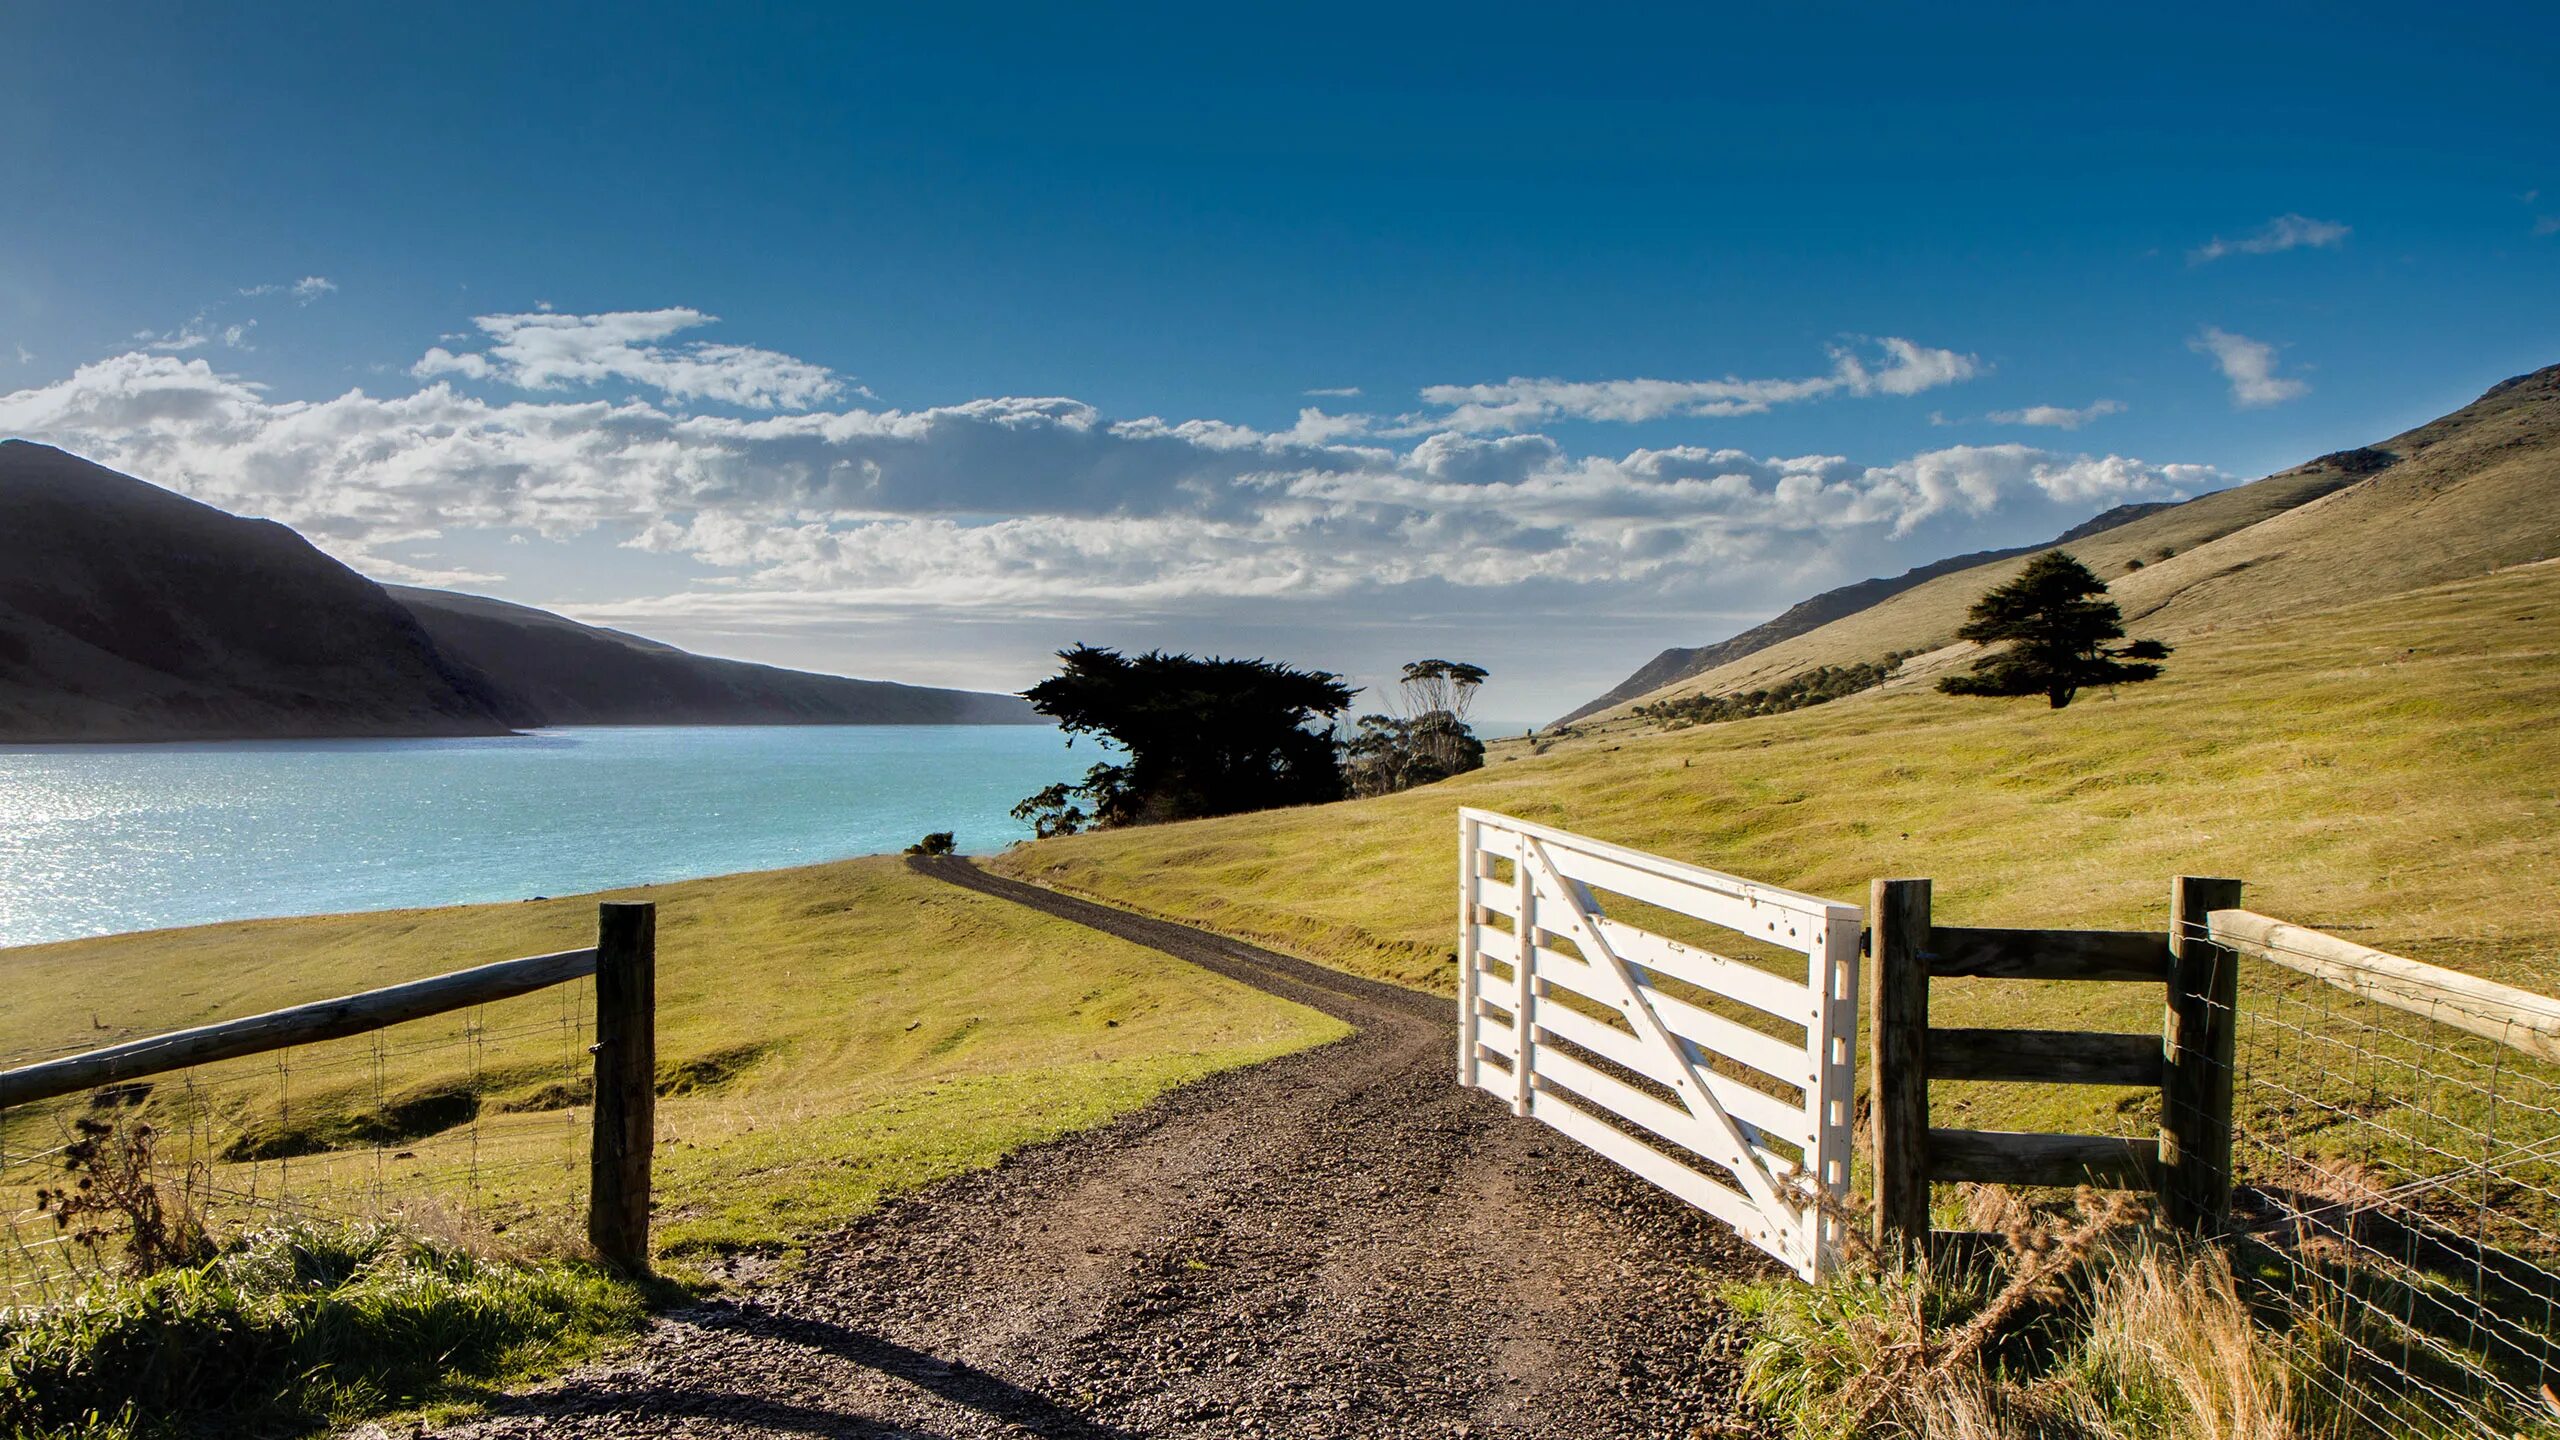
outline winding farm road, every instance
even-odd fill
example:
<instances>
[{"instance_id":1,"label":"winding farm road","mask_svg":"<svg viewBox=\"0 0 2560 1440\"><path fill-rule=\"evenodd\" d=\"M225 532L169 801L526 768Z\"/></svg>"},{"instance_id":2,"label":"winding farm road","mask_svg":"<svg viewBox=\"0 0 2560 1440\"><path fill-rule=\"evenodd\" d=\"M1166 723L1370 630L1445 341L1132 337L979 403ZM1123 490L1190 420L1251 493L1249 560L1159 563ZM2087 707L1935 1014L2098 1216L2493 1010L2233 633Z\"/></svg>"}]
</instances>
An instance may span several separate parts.
<instances>
[{"instance_id":1,"label":"winding farm road","mask_svg":"<svg viewBox=\"0 0 2560 1440\"><path fill-rule=\"evenodd\" d=\"M1354 1024L1350 1039L1187 1086L1114 1123L1016 1154L997 1167L939 1185L818 1242L797 1272L670 1315L634 1348L445 1434L474 1437L627 1436L1022 1437L1454 1436L1594 1439L1756 1435L1733 1411L1740 1333L1706 1295L1700 1274L1760 1274L1765 1263L1717 1225L1453 1079L1454 1017L1448 1002L983 873L963 860L911 861L927 874L1149 946Z\"/></svg>"}]
</instances>

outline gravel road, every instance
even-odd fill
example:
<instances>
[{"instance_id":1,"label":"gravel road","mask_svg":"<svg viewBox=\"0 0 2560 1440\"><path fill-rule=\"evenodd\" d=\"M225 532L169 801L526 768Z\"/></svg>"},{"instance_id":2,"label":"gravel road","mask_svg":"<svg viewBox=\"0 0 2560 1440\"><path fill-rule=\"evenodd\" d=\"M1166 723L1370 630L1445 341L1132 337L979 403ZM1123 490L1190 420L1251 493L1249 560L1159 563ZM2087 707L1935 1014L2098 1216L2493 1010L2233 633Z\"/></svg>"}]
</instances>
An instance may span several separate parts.
<instances>
[{"instance_id":1,"label":"gravel road","mask_svg":"<svg viewBox=\"0 0 2560 1440\"><path fill-rule=\"evenodd\" d=\"M670 1315L634 1348L445 1434L464 1436L1195 1437L1284 1436L1665 1437L1757 1435L1734 1412L1739 1332L1701 1278L1764 1273L1764 1261L1714 1223L1454 1080L1454 1015L1448 1002L986 874L962 860L911 861L923 872L1152 947L1353 1023L1350 1039L1186 1087L1110 1125L1017 1153L998 1167L941 1184L814 1244L803 1268Z\"/></svg>"}]
</instances>

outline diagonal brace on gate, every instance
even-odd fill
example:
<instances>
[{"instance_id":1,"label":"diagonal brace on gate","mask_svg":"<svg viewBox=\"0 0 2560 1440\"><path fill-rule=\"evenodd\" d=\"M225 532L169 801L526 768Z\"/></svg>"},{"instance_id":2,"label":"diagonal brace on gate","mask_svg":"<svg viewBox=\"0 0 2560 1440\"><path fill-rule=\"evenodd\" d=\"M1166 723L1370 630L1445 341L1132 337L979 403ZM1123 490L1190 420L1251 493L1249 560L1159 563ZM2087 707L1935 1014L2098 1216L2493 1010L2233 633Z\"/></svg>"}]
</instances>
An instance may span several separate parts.
<instances>
[{"instance_id":1,"label":"diagonal brace on gate","mask_svg":"<svg viewBox=\"0 0 2560 1440\"><path fill-rule=\"evenodd\" d=\"M1796 1214L1746 1133L1747 1127L1728 1113L1712 1093L1685 1043L1661 1019L1631 967L1602 937L1584 909L1589 893L1562 877L1539 840L1524 834L1520 838L1522 860L1565 902L1559 908L1578 948L1619 990L1618 1006L1639 1035L1671 1057L1675 1066L1671 1086L1690 1117L1694 1133L1687 1140L1693 1149L1730 1169L1754 1204L1774 1222ZM1809 1265L1796 1226L1773 1223L1771 1231L1791 1264ZM1535 931L1523 926L1521 964L1525 973L1535 944ZM1520 1056L1524 1074L1529 1065L1525 1032Z\"/></svg>"}]
</instances>

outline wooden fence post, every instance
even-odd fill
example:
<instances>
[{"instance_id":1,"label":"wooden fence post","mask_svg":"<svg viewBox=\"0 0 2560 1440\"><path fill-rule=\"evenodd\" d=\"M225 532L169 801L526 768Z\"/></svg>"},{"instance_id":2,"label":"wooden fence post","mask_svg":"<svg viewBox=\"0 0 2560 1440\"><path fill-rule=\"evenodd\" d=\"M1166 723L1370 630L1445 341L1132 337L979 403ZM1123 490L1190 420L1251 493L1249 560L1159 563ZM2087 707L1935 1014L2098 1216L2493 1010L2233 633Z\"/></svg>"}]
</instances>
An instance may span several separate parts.
<instances>
[{"instance_id":1,"label":"wooden fence post","mask_svg":"<svg viewBox=\"0 0 2560 1440\"><path fill-rule=\"evenodd\" d=\"M588 1233L592 1246L607 1263L634 1273L648 1270L655 1075L654 1010L655 906L649 903L607 903L600 906L595 992L594 1100Z\"/></svg>"},{"instance_id":2,"label":"wooden fence post","mask_svg":"<svg viewBox=\"0 0 2560 1440\"><path fill-rule=\"evenodd\" d=\"M1930 1233L1926 1044L1929 982L1928 956L1932 882L1926 878L1873 881L1870 908L1872 938L1870 1115L1876 1183L1876 1237L1880 1250L1923 1253Z\"/></svg>"},{"instance_id":3,"label":"wooden fence post","mask_svg":"<svg viewBox=\"0 0 2560 1440\"><path fill-rule=\"evenodd\" d=\"M2210 911L2240 907L2242 886L2238 879L2189 877L2173 881L2169 935L2171 958L2163 1039L2163 1117L2159 1141L2163 1217L2172 1224L2211 1235L2227 1223L2232 1187L2233 1068L2236 1036L2237 956L2210 938L2206 921Z\"/></svg>"}]
</instances>

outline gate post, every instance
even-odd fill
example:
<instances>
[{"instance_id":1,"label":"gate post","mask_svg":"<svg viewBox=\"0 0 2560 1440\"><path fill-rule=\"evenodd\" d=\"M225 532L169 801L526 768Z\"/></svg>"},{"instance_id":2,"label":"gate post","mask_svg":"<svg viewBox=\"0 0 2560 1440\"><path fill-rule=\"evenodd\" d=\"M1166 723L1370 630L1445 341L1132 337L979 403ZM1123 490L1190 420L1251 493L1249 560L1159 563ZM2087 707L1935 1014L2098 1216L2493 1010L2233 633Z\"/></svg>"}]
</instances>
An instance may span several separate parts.
<instances>
[{"instance_id":1,"label":"gate post","mask_svg":"<svg viewBox=\"0 0 2560 1440\"><path fill-rule=\"evenodd\" d=\"M1926 1047L1929 981L1927 952L1931 926L1931 881L1927 879L1874 880L1870 908L1873 943L1870 1019L1871 1059L1871 1125L1876 1184L1876 1241L1881 1251L1923 1254L1930 1234Z\"/></svg>"},{"instance_id":2,"label":"gate post","mask_svg":"<svg viewBox=\"0 0 2560 1440\"><path fill-rule=\"evenodd\" d=\"M1459 1034L1458 1081L1464 1087L1476 1087L1479 1078L1478 931L1484 917L1478 905L1480 824L1462 809L1459 818L1459 934L1458 959Z\"/></svg>"},{"instance_id":3,"label":"gate post","mask_svg":"<svg viewBox=\"0 0 2560 1440\"><path fill-rule=\"evenodd\" d=\"M2217 1233L2228 1220L2232 1185L2233 1070L2236 1034L2237 956L2209 937L2207 919L2211 910L2240 908L2243 887L2240 880L2185 876L2174 880L2168 942L2171 958L2163 1039L2163 1118L2159 1134L2160 1182L2164 1218L2173 1225L2207 1234Z\"/></svg>"},{"instance_id":4,"label":"gate post","mask_svg":"<svg viewBox=\"0 0 2560 1440\"><path fill-rule=\"evenodd\" d=\"M1514 1032L1516 1045L1513 1108L1515 1116L1528 1117L1532 1111L1535 1044L1536 960L1538 898L1529 858L1533 841L1524 833L1518 835L1514 863L1515 870L1516 940Z\"/></svg>"},{"instance_id":5,"label":"gate post","mask_svg":"<svg viewBox=\"0 0 2560 1440\"><path fill-rule=\"evenodd\" d=\"M654 1034L655 904L607 903L600 906L596 977L596 1030L588 1230L591 1245L608 1264L636 1274L648 1270L654 1110L655 1052Z\"/></svg>"}]
</instances>

